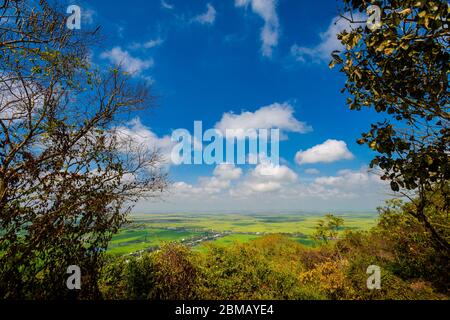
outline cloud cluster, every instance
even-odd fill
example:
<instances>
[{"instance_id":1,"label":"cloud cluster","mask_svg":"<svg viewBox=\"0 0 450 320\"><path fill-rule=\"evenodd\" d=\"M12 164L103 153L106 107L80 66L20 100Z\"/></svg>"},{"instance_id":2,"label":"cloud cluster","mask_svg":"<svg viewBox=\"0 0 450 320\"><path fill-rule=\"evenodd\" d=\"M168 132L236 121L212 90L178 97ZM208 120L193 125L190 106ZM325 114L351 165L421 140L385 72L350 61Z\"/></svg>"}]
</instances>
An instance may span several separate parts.
<instances>
[{"instance_id":1,"label":"cloud cluster","mask_svg":"<svg viewBox=\"0 0 450 320\"><path fill-rule=\"evenodd\" d=\"M315 146L311 148L304 151L298 151L295 157L297 164L301 165L305 164L324 163L329 163L341 160L351 160L355 157L349 150L345 142L332 139L329 139L323 143Z\"/></svg>"},{"instance_id":2,"label":"cloud cluster","mask_svg":"<svg viewBox=\"0 0 450 320\"><path fill-rule=\"evenodd\" d=\"M278 45L280 29L279 19L276 10L277 0L235 0L235 7L246 7L250 5L253 12L261 17L264 21L264 25L261 31L262 51L263 56L267 57L271 57L273 53L273 49Z\"/></svg>"},{"instance_id":3,"label":"cloud cluster","mask_svg":"<svg viewBox=\"0 0 450 320\"><path fill-rule=\"evenodd\" d=\"M172 185L171 202L179 206L182 202L183 208L209 209L218 211L222 208L233 209L269 210L300 210L305 209L324 210L333 209L333 210L358 208L373 209L382 203L387 197L388 186L365 167L358 170L341 170L334 176L320 176L313 180L302 181L295 172L286 166L281 166L274 170L273 175L269 176L261 174L262 167L266 164L262 164L253 169L249 169L246 173L241 172L233 180L221 179L214 173L212 177L202 177L195 186L184 182L177 182ZM232 171L238 169L233 167Z\"/></svg>"},{"instance_id":4,"label":"cloud cluster","mask_svg":"<svg viewBox=\"0 0 450 320\"><path fill-rule=\"evenodd\" d=\"M153 59L148 59L144 60L136 57L133 57L128 51L124 50L119 46L112 49L104 52L99 56L104 59L108 59L112 63L121 67L125 71L131 74L136 75L140 75L144 71L152 67L154 63Z\"/></svg>"},{"instance_id":5,"label":"cloud cluster","mask_svg":"<svg viewBox=\"0 0 450 320\"><path fill-rule=\"evenodd\" d=\"M276 103L262 107L254 112L246 111L242 112L239 114L235 114L231 112L223 114L221 120L214 127L224 133L225 133L227 129L233 130L266 129L276 128L283 132L288 132L305 133L311 131L312 129L309 125L296 119L294 115L294 108L288 103Z\"/></svg>"},{"instance_id":6,"label":"cloud cluster","mask_svg":"<svg viewBox=\"0 0 450 320\"><path fill-rule=\"evenodd\" d=\"M342 170L337 173L337 176L327 176L316 178L313 182L318 185L335 187L352 186L364 185L365 184L372 180L377 182L379 180L378 176L373 175L369 175L367 172L359 171L346 170Z\"/></svg>"},{"instance_id":7,"label":"cloud cluster","mask_svg":"<svg viewBox=\"0 0 450 320\"><path fill-rule=\"evenodd\" d=\"M265 193L279 191L297 181L298 177L296 173L286 166L282 165L278 167L266 162L262 162L249 172L248 176L246 178L238 188L231 194L238 196L248 196L257 193Z\"/></svg>"},{"instance_id":8,"label":"cloud cluster","mask_svg":"<svg viewBox=\"0 0 450 320\"><path fill-rule=\"evenodd\" d=\"M169 164L171 153L174 143L168 135L159 138L151 129L142 124L140 118L136 118L131 121L121 126L114 128L115 135L123 147L123 152L128 152L130 148L135 150L138 149L146 149L150 151L158 151L161 155L165 164Z\"/></svg>"},{"instance_id":9,"label":"cloud cluster","mask_svg":"<svg viewBox=\"0 0 450 320\"><path fill-rule=\"evenodd\" d=\"M205 196L220 195L229 191L232 186L232 182L238 180L242 174L242 169L236 167L232 164L220 164L215 167L212 176L208 177L203 176L198 178L198 182L195 186L182 181L173 183L172 186L172 192L176 197L187 198L191 198L194 196L203 197Z\"/></svg>"},{"instance_id":10,"label":"cloud cluster","mask_svg":"<svg viewBox=\"0 0 450 320\"><path fill-rule=\"evenodd\" d=\"M200 187L204 193L209 194L217 194L221 192L230 188L232 182L240 178L242 174L242 169L236 167L232 164L219 164L215 169L212 177L200 177L199 180Z\"/></svg>"},{"instance_id":11,"label":"cloud cluster","mask_svg":"<svg viewBox=\"0 0 450 320\"><path fill-rule=\"evenodd\" d=\"M242 174L242 169L238 168L237 168L232 164L222 164L215 167L214 173L213 173L215 177L217 177L222 180L235 180L240 178Z\"/></svg>"}]
</instances>

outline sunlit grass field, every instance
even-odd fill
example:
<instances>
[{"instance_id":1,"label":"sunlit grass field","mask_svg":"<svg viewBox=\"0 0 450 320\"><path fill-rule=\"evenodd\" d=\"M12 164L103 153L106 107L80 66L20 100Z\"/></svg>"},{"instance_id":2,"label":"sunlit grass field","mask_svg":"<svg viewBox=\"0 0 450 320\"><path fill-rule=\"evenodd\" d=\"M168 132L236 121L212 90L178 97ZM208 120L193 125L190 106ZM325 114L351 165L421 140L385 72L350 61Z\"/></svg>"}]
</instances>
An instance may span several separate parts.
<instances>
[{"instance_id":1,"label":"sunlit grass field","mask_svg":"<svg viewBox=\"0 0 450 320\"><path fill-rule=\"evenodd\" d=\"M194 247L194 250L200 252L204 252L208 250L210 244L213 244L219 246L227 246L239 243L244 243L258 238L259 236L258 235L240 234L231 234L226 236L225 236L213 241L208 241Z\"/></svg>"},{"instance_id":2,"label":"sunlit grass field","mask_svg":"<svg viewBox=\"0 0 450 320\"><path fill-rule=\"evenodd\" d=\"M217 238L192 244L195 250L203 251L207 249L207 244L212 243L223 246L250 241L266 234L283 233L294 240L307 246L314 246L314 241L310 238L319 220L324 216L320 214L261 214L257 215L243 214L192 214L180 213L178 214L136 214L131 217L132 222L115 235L109 245L108 252L115 255L123 255L158 246L164 243L176 241L181 242L188 242L193 239L201 239L209 234L220 234ZM376 224L377 215L373 213L350 213L338 215L345 220L344 229L357 230L368 230Z\"/></svg>"},{"instance_id":3,"label":"sunlit grass field","mask_svg":"<svg viewBox=\"0 0 450 320\"><path fill-rule=\"evenodd\" d=\"M181 241L203 233L200 232L196 232L177 230L172 230L149 228L141 225L138 230L135 226L128 228L126 228L116 235L113 238L109 245L108 252L115 255L121 255L131 253L151 247L158 246L166 242Z\"/></svg>"}]
</instances>

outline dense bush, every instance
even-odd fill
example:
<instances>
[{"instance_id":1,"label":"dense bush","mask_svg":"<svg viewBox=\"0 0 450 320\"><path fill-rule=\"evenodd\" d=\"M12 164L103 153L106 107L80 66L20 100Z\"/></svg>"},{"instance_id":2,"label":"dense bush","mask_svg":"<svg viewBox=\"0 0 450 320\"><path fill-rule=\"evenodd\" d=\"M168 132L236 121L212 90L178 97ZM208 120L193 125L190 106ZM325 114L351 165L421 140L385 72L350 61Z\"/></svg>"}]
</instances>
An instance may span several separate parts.
<instances>
[{"instance_id":1,"label":"dense bush","mask_svg":"<svg viewBox=\"0 0 450 320\"><path fill-rule=\"evenodd\" d=\"M100 288L105 299L121 299L142 300L146 299L159 300L173 300L194 299L199 298L199 263L195 262L194 255L188 248L174 243L165 245L158 251L151 253L146 253L136 257L131 256L123 258L115 258L111 257L109 262L105 267L103 271L103 276L100 282Z\"/></svg>"},{"instance_id":2,"label":"dense bush","mask_svg":"<svg viewBox=\"0 0 450 320\"><path fill-rule=\"evenodd\" d=\"M437 288L442 292L447 292L450 288L450 253L442 247L436 245L432 238L432 235L413 216L403 213L408 204L404 205L398 202L391 203L385 208L380 209L380 221L378 226L374 232L379 238L383 238L387 246L396 257L389 264L389 268L396 274L406 279L420 279L431 282ZM449 220L448 212L437 210L436 205L426 207L428 215L435 225L439 226L442 230L441 234L443 234L448 240L450 233L448 226Z\"/></svg>"},{"instance_id":3,"label":"dense bush","mask_svg":"<svg viewBox=\"0 0 450 320\"><path fill-rule=\"evenodd\" d=\"M216 299L320 299L325 297L307 287L300 286L297 275L303 269L301 262L298 258L299 252L303 250L302 246L281 236L275 235L261 238L250 243L237 245L229 247L221 247L211 246L204 258L204 276L205 298Z\"/></svg>"}]
</instances>

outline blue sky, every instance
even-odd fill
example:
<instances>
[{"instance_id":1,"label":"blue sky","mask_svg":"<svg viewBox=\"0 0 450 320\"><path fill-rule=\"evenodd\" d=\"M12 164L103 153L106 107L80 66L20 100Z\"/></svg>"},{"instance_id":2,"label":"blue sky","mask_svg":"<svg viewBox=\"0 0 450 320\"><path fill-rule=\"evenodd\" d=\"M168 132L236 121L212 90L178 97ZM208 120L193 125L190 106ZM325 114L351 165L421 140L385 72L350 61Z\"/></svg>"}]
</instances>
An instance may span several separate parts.
<instances>
[{"instance_id":1,"label":"blue sky","mask_svg":"<svg viewBox=\"0 0 450 320\"><path fill-rule=\"evenodd\" d=\"M371 111L353 112L346 107L346 96L340 92L345 82L343 75L328 68L329 52L340 47L334 35L348 26L344 21L338 19L337 1L275 0L131 0L119 5L109 1L92 1L78 3L82 9L84 26L101 25L105 39L100 47L95 49L92 59L95 64L103 66L120 63L139 79L153 82L153 94L158 96L156 108L138 114L125 128L131 134L135 134L145 143L169 150L171 145L170 136L173 129L184 128L193 131L193 121L203 121L203 128L213 128L226 122L227 114L235 123L272 123L286 135L280 145L282 164L271 178L259 176L259 166L168 165L172 189L162 201L142 202L135 209L140 212L161 211L297 211L313 211L374 210L386 197L387 189L374 174L367 172L367 166L374 154L366 147L357 145L356 140L377 117ZM298 125L308 126L313 130L300 130Z\"/></svg>"}]
</instances>

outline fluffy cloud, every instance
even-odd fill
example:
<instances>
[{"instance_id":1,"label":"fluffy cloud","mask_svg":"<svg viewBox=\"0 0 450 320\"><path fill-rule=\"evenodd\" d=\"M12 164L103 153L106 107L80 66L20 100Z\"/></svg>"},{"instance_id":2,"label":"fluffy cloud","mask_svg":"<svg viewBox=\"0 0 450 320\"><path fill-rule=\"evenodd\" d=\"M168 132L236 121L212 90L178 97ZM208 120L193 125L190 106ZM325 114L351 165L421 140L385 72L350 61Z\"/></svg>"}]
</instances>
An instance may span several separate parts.
<instances>
[{"instance_id":1,"label":"fluffy cloud","mask_svg":"<svg viewBox=\"0 0 450 320\"><path fill-rule=\"evenodd\" d=\"M245 197L256 194L276 191L281 190L288 185L296 182L298 178L297 174L286 166L274 166L268 163L261 163L253 169L250 169L244 177L242 169L238 168L231 164L223 164L216 166L212 176L208 177L199 177L197 185L193 185L182 182L178 182L172 185L173 190L180 196L185 197L200 195L231 195L236 198Z\"/></svg>"},{"instance_id":2,"label":"fluffy cloud","mask_svg":"<svg viewBox=\"0 0 450 320\"><path fill-rule=\"evenodd\" d=\"M311 47L306 47L295 44L291 47L291 54L297 61L302 62L312 61L313 62L329 62L331 58L331 53L335 50L342 50L343 48L341 42L337 39L337 35L343 31L358 27L362 23L352 24L347 20L341 17L334 17L327 30L319 35L321 40L321 41L318 45ZM352 18L356 21L362 21L366 19L365 15L361 13L355 13Z\"/></svg>"},{"instance_id":3,"label":"fluffy cloud","mask_svg":"<svg viewBox=\"0 0 450 320\"><path fill-rule=\"evenodd\" d=\"M236 167L232 164L221 164L216 166L212 176L208 177L199 177L197 186L190 185L184 182L177 182L172 185L172 190L179 196L185 197L189 197L195 195L209 195L220 194L228 190L232 186L232 182L239 179L242 174L242 169Z\"/></svg>"},{"instance_id":4,"label":"fluffy cloud","mask_svg":"<svg viewBox=\"0 0 450 320\"><path fill-rule=\"evenodd\" d=\"M288 182L295 182L298 177L296 173L286 166L282 165L278 166L273 165L267 162L263 162L256 166L254 170L251 171L250 176L254 179L261 181L267 181Z\"/></svg>"},{"instance_id":5,"label":"fluffy cloud","mask_svg":"<svg viewBox=\"0 0 450 320\"><path fill-rule=\"evenodd\" d=\"M222 180L235 180L240 178L242 174L242 170L243 169L237 168L232 164L221 164L217 166L216 167L213 174L217 177Z\"/></svg>"},{"instance_id":6,"label":"fluffy cloud","mask_svg":"<svg viewBox=\"0 0 450 320\"><path fill-rule=\"evenodd\" d=\"M216 11L214 7L209 3L207 5L207 11L204 13L195 17L194 17L192 21L202 24L207 24L211 25L214 24L216 17L217 12Z\"/></svg>"},{"instance_id":7,"label":"fluffy cloud","mask_svg":"<svg viewBox=\"0 0 450 320\"><path fill-rule=\"evenodd\" d=\"M223 180L219 178L215 177L200 177L199 180L200 187L204 194L215 194L219 193L225 189L229 188L231 184L230 180Z\"/></svg>"},{"instance_id":8,"label":"fluffy cloud","mask_svg":"<svg viewBox=\"0 0 450 320\"><path fill-rule=\"evenodd\" d=\"M106 51L101 54L101 58L107 59L112 63L121 67L125 71L132 74L137 75L146 70L152 67L154 63L152 59L142 60L142 59L131 56L129 52L125 51L120 47L114 47L112 50Z\"/></svg>"},{"instance_id":9,"label":"fluffy cloud","mask_svg":"<svg viewBox=\"0 0 450 320\"><path fill-rule=\"evenodd\" d=\"M170 136L159 137L147 127L143 125L139 118L136 118L122 126L116 127L114 130L116 136L117 136L123 147L123 152L128 152L130 148L135 150L141 148L151 151L159 151L165 163L168 164L170 159L172 149L175 143L172 141Z\"/></svg>"},{"instance_id":10,"label":"fluffy cloud","mask_svg":"<svg viewBox=\"0 0 450 320\"><path fill-rule=\"evenodd\" d=\"M300 165L304 164L323 163L329 163L341 160L350 160L354 158L353 154L349 151L345 142L343 141L334 140L330 139L319 145L313 147L304 151L298 151L295 157L296 162Z\"/></svg>"},{"instance_id":11,"label":"fluffy cloud","mask_svg":"<svg viewBox=\"0 0 450 320\"><path fill-rule=\"evenodd\" d=\"M197 195L201 195L203 194L203 190L201 188L197 187L194 186L185 182L179 181L181 182L176 182L171 185L170 187L172 196L174 196L178 198L183 198L185 197L190 198Z\"/></svg>"},{"instance_id":12,"label":"fluffy cloud","mask_svg":"<svg viewBox=\"0 0 450 320\"><path fill-rule=\"evenodd\" d=\"M262 51L263 56L270 57L272 56L273 50L278 44L279 36L279 19L276 10L277 0L235 0L235 7L246 7L251 4L252 11L256 14L260 16L264 21L264 25L261 31Z\"/></svg>"},{"instance_id":13,"label":"fluffy cloud","mask_svg":"<svg viewBox=\"0 0 450 320\"><path fill-rule=\"evenodd\" d=\"M262 169L266 164L260 164L257 168L250 169L246 172L228 176L236 179L221 179L217 169L212 176L199 178L198 183L193 185L183 182L178 182L172 185L173 191L169 200L172 204L163 207L172 210L177 210L181 207L187 210L204 210L220 212L224 210L245 210L271 212L310 210L372 210L381 204L387 197L389 186L376 175L368 171L366 167L356 170L340 170L336 175L319 177L313 180L300 180L296 173L286 166L281 166L277 168L272 168L274 174L270 176L261 173L271 169ZM230 166L228 168L233 171L236 167Z\"/></svg>"},{"instance_id":14,"label":"fluffy cloud","mask_svg":"<svg viewBox=\"0 0 450 320\"><path fill-rule=\"evenodd\" d=\"M214 127L219 130L225 135L227 129L233 130L266 129L278 128L282 131L304 133L311 131L311 127L305 123L297 120L294 116L294 109L289 103L274 103L274 104L260 108L254 112L245 111L240 114L229 113L225 113L220 121Z\"/></svg>"},{"instance_id":15,"label":"fluffy cloud","mask_svg":"<svg viewBox=\"0 0 450 320\"><path fill-rule=\"evenodd\" d=\"M262 193L277 192L283 190L297 181L298 177L296 173L286 166L276 166L266 162L262 162L253 169L250 170L243 180L239 183L235 189L231 190L230 195L237 197L247 197Z\"/></svg>"},{"instance_id":16,"label":"fluffy cloud","mask_svg":"<svg viewBox=\"0 0 450 320\"><path fill-rule=\"evenodd\" d=\"M371 179L375 178L379 180L375 175L369 175L367 171L361 171L343 170L339 171L337 176L332 176L322 177L316 178L314 182L319 185L338 187L349 186L354 186L363 185L367 183Z\"/></svg>"}]
</instances>

